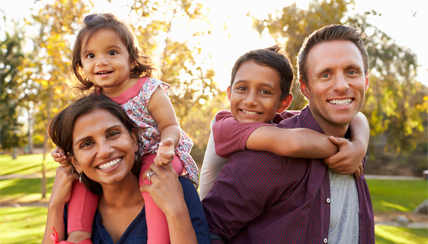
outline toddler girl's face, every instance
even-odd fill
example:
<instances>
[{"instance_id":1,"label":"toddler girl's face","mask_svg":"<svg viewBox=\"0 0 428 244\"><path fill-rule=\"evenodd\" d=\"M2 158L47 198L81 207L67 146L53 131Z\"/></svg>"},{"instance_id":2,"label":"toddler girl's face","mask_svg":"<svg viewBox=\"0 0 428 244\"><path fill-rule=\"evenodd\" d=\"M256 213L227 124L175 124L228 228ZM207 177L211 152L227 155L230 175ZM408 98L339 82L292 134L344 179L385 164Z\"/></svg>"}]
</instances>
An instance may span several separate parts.
<instances>
[{"instance_id":1,"label":"toddler girl's face","mask_svg":"<svg viewBox=\"0 0 428 244\"><path fill-rule=\"evenodd\" d=\"M111 29L100 29L91 36L87 42L86 46L86 50L82 50L82 56L81 60L85 76L94 84L103 88L103 93L108 96L114 96L119 94L126 89L130 78L130 72L134 67L129 58L129 54L126 47L115 30Z\"/></svg>"}]
</instances>

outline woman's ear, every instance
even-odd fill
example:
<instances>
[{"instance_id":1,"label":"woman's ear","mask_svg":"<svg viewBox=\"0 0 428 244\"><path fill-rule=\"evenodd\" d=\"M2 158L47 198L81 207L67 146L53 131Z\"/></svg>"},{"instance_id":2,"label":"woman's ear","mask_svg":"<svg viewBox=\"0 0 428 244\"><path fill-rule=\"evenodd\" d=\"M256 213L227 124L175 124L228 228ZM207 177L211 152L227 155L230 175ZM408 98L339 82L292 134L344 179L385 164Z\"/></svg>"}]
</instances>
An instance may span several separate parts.
<instances>
[{"instance_id":1,"label":"woman's ear","mask_svg":"<svg viewBox=\"0 0 428 244\"><path fill-rule=\"evenodd\" d=\"M137 129L133 129L132 132L131 134L130 132L133 148L134 152L137 152L139 148L138 137L138 131Z\"/></svg>"},{"instance_id":2,"label":"woman's ear","mask_svg":"<svg viewBox=\"0 0 428 244\"><path fill-rule=\"evenodd\" d=\"M70 157L70 161L78 173L82 173L82 171L81 167L79 163L75 158L74 156L68 156Z\"/></svg>"}]
</instances>

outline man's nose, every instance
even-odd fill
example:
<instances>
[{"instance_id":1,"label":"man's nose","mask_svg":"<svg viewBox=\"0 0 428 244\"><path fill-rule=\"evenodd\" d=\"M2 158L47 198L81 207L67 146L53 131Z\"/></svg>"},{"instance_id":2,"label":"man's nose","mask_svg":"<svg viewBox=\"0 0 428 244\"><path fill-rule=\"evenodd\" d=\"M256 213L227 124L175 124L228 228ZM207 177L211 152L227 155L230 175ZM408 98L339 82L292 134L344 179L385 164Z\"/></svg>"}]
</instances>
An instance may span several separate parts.
<instances>
[{"instance_id":1,"label":"man's nose","mask_svg":"<svg viewBox=\"0 0 428 244\"><path fill-rule=\"evenodd\" d=\"M349 85L348 80L347 80L345 75L343 74L339 74L335 76L337 77L335 78L333 87L335 91L342 92L343 92L349 89Z\"/></svg>"}]
</instances>

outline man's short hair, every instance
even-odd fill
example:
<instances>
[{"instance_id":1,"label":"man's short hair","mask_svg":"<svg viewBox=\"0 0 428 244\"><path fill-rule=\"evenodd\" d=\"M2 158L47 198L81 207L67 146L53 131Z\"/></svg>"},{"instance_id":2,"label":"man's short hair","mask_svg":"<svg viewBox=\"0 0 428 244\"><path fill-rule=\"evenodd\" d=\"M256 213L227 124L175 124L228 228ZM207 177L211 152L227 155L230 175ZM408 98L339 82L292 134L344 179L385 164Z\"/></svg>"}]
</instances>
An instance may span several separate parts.
<instances>
[{"instance_id":1,"label":"man's short hair","mask_svg":"<svg viewBox=\"0 0 428 244\"><path fill-rule=\"evenodd\" d=\"M308 55L311 49L317 44L329 41L340 40L347 40L352 42L356 45L360 52L362 56L364 65L364 74L368 74L368 55L362 40L365 36L361 29L357 27L346 26L346 25L333 24L328 26L323 27L315 31L309 36L305 40L300 50L297 58L298 74L299 79L306 84L308 84L307 69L306 64Z\"/></svg>"},{"instance_id":2,"label":"man's short hair","mask_svg":"<svg viewBox=\"0 0 428 244\"><path fill-rule=\"evenodd\" d=\"M268 48L253 50L246 53L239 57L236 61L233 67L231 75L231 81L230 86L232 86L235 77L238 70L243 63L252 60L259 65L264 66L268 66L276 70L280 79L281 94L280 99L282 99L290 94L291 89L294 77L293 70L290 64L290 62L287 56L280 46L276 45Z\"/></svg>"}]
</instances>

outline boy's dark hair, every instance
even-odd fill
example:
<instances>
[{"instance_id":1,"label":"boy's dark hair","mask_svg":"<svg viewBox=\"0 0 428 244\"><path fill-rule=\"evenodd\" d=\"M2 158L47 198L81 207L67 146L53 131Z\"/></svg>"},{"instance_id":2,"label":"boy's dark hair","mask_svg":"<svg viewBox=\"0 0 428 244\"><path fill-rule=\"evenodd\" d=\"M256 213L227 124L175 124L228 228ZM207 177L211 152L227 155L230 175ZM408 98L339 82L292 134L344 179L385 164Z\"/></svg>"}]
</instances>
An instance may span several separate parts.
<instances>
[{"instance_id":1,"label":"boy's dark hair","mask_svg":"<svg viewBox=\"0 0 428 244\"><path fill-rule=\"evenodd\" d=\"M104 95L98 95L93 93L88 96L83 97L74 102L55 116L49 125L48 130L48 135L55 144L63 149L65 153L74 156L73 145L73 131L76 120L81 116L100 109L105 110L121 121L130 134L135 133L139 128L127 115L125 111L117 104L106 96ZM100 184L90 179L82 172L82 181L91 192L98 195L102 194L102 188ZM136 152L137 158L131 172L139 178L141 156L139 150ZM138 143L139 147L141 146L139 141Z\"/></svg>"},{"instance_id":2,"label":"boy's dark hair","mask_svg":"<svg viewBox=\"0 0 428 244\"><path fill-rule=\"evenodd\" d=\"M350 41L354 43L357 47L362 55L364 67L364 75L366 75L368 71L368 54L365 48L362 40L365 36L365 35L360 28L355 28L350 26L335 24L323 27L315 31L310 35L306 38L300 50L297 58L298 74L299 79L303 82L308 85L307 69L306 64L308 55L311 49L317 44L329 41L340 40Z\"/></svg>"},{"instance_id":3,"label":"boy's dark hair","mask_svg":"<svg viewBox=\"0 0 428 244\"><path fill-rule=\"evenodd\" d=\"M129 53L130 62L136 65L130 72L130 78L137 78L142 76L151 77L152 73L157 71L156 70L155 66L150 56L144 53L137 40L137 39L129 25L124 22L111 13L105 13L101 14L91 14L86 16L83 20L83 27L79 32L76 38L75 45L73 49L71 65L70 66L70 72L75 75L80 84L76 87L83 91L89 90L95 85L85 77L81 60L82 54L84 53L88 41L93 34L99 30L104 29L110 29L115 30Z\"/></svg>"},{"instance_id":4,"label":"boy's dark hair","mask_svg":"<svg viewBox=\"0 0 428 244\"><path fill-rule=\"evenodd\" d=\"M269 48L253 50L246 53L238 58L235 63L232 70L231 77L231 81L230 86L232 86L234 81L235 76L238 70L243 63L252 60L258 64L262 66L268 66L276 70L280 79L281 94L280 99L282 99L288 95L289 95L293 82L294 74L288 58L284 51L283 51L279 45L275 45Z\"/></svg>"}]
</instances>

